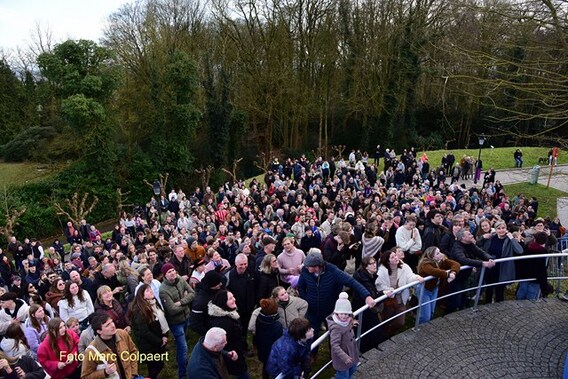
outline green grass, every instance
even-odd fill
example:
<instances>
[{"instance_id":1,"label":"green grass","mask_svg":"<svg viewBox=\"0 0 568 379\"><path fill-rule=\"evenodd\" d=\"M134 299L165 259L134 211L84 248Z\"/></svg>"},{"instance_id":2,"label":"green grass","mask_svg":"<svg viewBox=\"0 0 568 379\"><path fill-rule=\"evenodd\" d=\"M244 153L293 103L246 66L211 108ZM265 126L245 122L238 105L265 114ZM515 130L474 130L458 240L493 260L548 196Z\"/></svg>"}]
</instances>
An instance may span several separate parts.
<instances>
[{"instance_id":1,"label":"green grass","mask_svg":"<svg viewBox=\"0 0 568 379\"><path fill-rule=\"evenodd\" d=\"M568 193L552 188L547 189L546 186L538 184L534 185L526 183L513 184L505 185L505 191L512 199L516 194L521 193L526 197L536 197L539 203L538 215L543 217L548 216L552 218L557 216L557 198L568 196Z\"/></svg>"},{"instance_id":2,"label":"green grass","mask_svg":"<svg viewBox=\"0 0 568 379\"><path fill-rule=\"evenodd\" d=\"M491 167L498 170L501 169L514 168L515 166L513 155L517 147L490 148L490 146L484 146L481 151L481 158L485 170ZM538 159L542 157L547 157L550 148L536 147L518 147L523 152L523 167L530 167L539 164ZM450 150L427 151L427 153L431 167L436 167L441 165L441 160L444 154L448 153ZM452 150L457 162L465 155L471 156L476 160L480 149L457 149ZM568 163L568 159L565 151L561 151L559 156L558 163L561 164ZM423 152L419 152L418 158L422 156Z\"/></svg>"},{"instance_id":3,"label":"green grass","mask_svg":"<svg viewBox=\"0 0 568 379\"><path fill-rule=\"evenodd\" d=\"M18 163L8 163L0 162L0 177L5 185L10 186L20 186L32 182L41 180L50 177L62 169L62 167L30 162Z\"/></svg>"}]
</instances>

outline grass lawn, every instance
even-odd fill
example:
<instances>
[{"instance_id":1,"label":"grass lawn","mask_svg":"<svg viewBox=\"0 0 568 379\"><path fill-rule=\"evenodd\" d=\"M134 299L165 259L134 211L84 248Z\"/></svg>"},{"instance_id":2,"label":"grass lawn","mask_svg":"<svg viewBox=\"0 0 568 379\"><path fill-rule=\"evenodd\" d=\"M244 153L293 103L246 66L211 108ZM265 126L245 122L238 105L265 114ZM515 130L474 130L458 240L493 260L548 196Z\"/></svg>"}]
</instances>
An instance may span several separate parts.
<instances>
[{"instance_id":1,"label":"grass lawn","mask_svg":"<svg viewBox=\"0 0 568 379\"><path fill-rule=\"evenodd\" d=\"M526 183L513 184L505 185L505 191L512 199L516 194L521 193L528 197L536 197L539 203L538 216L544 217L549 216L552 218L557 216L557 198L568 196L568 193L552 188L547 189L546 186L539 184L533 185Z\"/></svg>"},{"instance_id":2,"label":"grass lawn","mask_svg":"<svg viewBox=\"0 0 568 379\"><path fill-rule=\"evenodd\" d=\"M498 169L515 168L515 162L513 157L516 147L492 148L489 146L484 146L481 151L481 158L485 170L491 167ZM538 147L518 147L523 153L523 167L530 167L539 164L538 159L542 157L547 157L550 148ZM436 167L441 165L441 160L444 154L448 153L450 150L427 151L427 153L431 167ZM459 161L463 155L468 155L477 160L479 149L458 149L453 151L456 161ZM561 150L558 161L559 164L568 163L567 153ZM418 158L424 153L419 152Z\"/></svg>"},{"instance_id":3,"label":"grass lawn","mask_svg":"<svg viewBox=\"0 0 568 379\"><path fill-rule=\"evenodd\" d=\"M37 181L51 176L61 170L62 167L31 162L17 163L8 163L0 162L0 177L5 185L10 186L20 186L33 181Z\"/></svg>"}]
</instances>

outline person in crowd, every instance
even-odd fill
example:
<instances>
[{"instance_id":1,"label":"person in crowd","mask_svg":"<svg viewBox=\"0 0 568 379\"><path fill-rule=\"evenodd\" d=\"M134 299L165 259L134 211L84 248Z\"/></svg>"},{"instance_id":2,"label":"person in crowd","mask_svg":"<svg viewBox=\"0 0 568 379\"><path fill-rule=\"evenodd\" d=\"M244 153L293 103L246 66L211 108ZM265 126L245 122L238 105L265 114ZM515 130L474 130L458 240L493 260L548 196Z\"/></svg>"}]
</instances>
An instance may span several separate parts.
<instances>
[{"instance_id":1,"label":"person in crowd","mask_svg":"<svg viewBox=\"0 0 568 379\"><path fill-rule=\"evenodd\" d=\"M263 259L265 255L270 254L274 254L276 248L277 242L274 238L268 235L262 236L262 243L263 249L258 252L256 257L254 273L258 272Z\"/></svg>"},{"instance_id":2,"label":"person in crowd","mask_svg":"<svg viewBox=\"0 0 568 379\"><path fill-rule=\"evenodd\" d=\"M7 379L15 378L36 379L42 379L46 377L46 374L42 367L32 358L25 355L18 358L10 358L2 351L0 351L0 376Z\"/></svg>"},{"instance_id":3,"label":"person in crowd","mask_svg":"<svg viewBox=\"0 0 568 379\"><path fill-rule=\"evenodd\" d=\"M80 335L80 333L81 333L79 320L74 317L70 317L67 321L66 323L66 327L73 331L77 334Z\"/></svg>"},{"instance_id":4,"label":"person in crowd","mask_svg":"<svg viewBox=\"0 0 568 379\"><path fill-rule=\"evenodd\" d=\"M353 331L355 324L351 305L346 292L341 292L338 299L335 304L335 308L333 314L326 319L330 334L330 350L332 361L332 365L335 370L335 379L352 378L356 370L359 360L359 355Z\"/></svg>"},{"instance_id":5,"label":"person in crowd","mask_svg":"<svg viewBox=\"0 0 568 379\"><path fill-rule=\"evenodd\" d=\"M50 319L41 305L34 304L29 307L29 316L25 323L25 327L24 332L31 351L37 355L39 346L47 334L48 328L48 323Z\"/></svg>"},{"instance_id":6,"label":"person in crowd","mask_svg":"<svg viewBox=\"0 0 568 379\"><path fill-rule=\"evenodd\" d=\"M272 377L276 377L282 373L284 379L291 379L305 377L309 377L310 367L310 347L314 337L314 330L311 326L311 322L304 318L295 318L290 324L289 328L284 330L283 334L273 345L269 355L267 367L268 372Z\"/></svg>"},{"instance_id":7,"label":"person in crowd","mask_svg":"<svg viewBox=\"0 0 568 379\"><path fill-rule=\"evenodd\" d=\"M398 288L406 285L415 281L423 282L423 278L412 271L408 265L400 260L395 248L382 253L375 284L378 291L380 291L390 297L383 302L384 308L381 314L382 319L386 320L405 311L407 302L410 296L410 292L407 288L401 292L393 292ZM390 337L397 333L404 324L405 320L405 315L401 315L388 322L385 326L385 334Z\"/></svg>"},{"instance_id":8,"label":"person in crowd","mask_svg":"<svg viewBox=\"0 0 568 379\"><path fill-rule=\"evenodd\" d=\"M173 264L167 263L162 266L162 272L164 279L160 287L159 293L168 325L174 337L176 349L176 357L178 368L178 377L181 379L186 377L186 358L188 349L186 339L186 333L191 305L196 295L194 290L190 287L188 282L178 274Z\"/></svg>"},{"instance_id":9,"label":"person in crowd","mask_svg":"<svg viewBox=\"0 0 568 379\"><path fill-rule=\"evenodd\" d=\"M96 335L91 325L92 318L94 317L95 313L91 314L88 318L89 320L89 326L79 334L79 353L84 353L87 347L94 339Z\"/></svg>"},{"instance_id":10,"label":"person in crowd","mask_svg":"<svg viewBox=\"0 0 568 379\"><path fill-rule=\"evenodd\" d=\"M263 260L258 275L256 293L256 304L263 298L267 298L271 296L273 289L283 284L280 278L279 265L276 256L272 254L267 254Z\"/></svg>"},{"instance_id":11,"label":"person in crowd","mask_svg":"<svg viewBox=\"0 0 568 379\"><path fill-rule=\"evenodd\" d=\"M220 273L216 271L209 271L204 277L201 283L197 287L197 293L192 305L189 321L190 328L200 336L204 336L208 329L207 312L207 305L216 293L223 288L226 278Z\"/></svg>"},{"instance_id":12,"label":"person in crowd","mask_svg":"<svg viewBox=\"0 0 568 379\"><path fill-rule=\"evenodd\" d=\"M169 263L173 265L176 271L180 276L183 280L188 282L191 275L191 262L189 258L185 255L185 249L183 245L178 245L174 247L174 252L169 261Z\"/></svg>"},{"instance_id":13,"label":"person in crowd","mask_svg":"<svg viewBox=\"0 0 568 379\"><path fill-rule=\"evenodd\" d=\"M123 307L113 296L112 290L108 286L104 285L99 287L97 291L97 299L94 308L96 312L102 312L108 314L113 320L117 328L126 330L128 333L131 330L129 322L127 318Z\"/></svg>"},{"instance_id":14,"label":"person in crowd","mask_svg":"<svg viewBox=\"0 0 568 379\"><path fill-rule=\"evenodd\" d=\"M415 273L420 255L422 252L422 240L419 231L416 227L416 217L413 215L409 215L406 219L404 225L396 230L396 245L404 251L404 260Z\"/></svg>"},{"instance_id":15,"label":"person in crowd","mask_svg":"<svg viewBox=\"0 0 568 379\"><path fill-rule=\"evenodd\" d=\"M28 355L35 359L37 354L31 350L21 326L19 323L11 323L8 327L4 336L4 337L0 343L0 347L5 354L10 358L19 358L24 355Z\"/></svg>"},{"instance_id":16,"label":"person in crowd","mask_svg":"<svg viewBox=\"0 0 568 379\"><path fill-rule=\"evenodd\" d=\"M72 270L69 274L69 279L73 282L77 284L78 286L89 294L92 300L97 298L96 291L98 287L96 287L93 281L87 278L82 275L76 270ZM118 290L113 288L113 294L117 294ZM102 283L98 286L103 285Z\"/></svg>"},{"instance_id":17,"label":"person in crowd","mask_svg":"<svg viewBox=\"0 0 568 379\"><path fill-rule=\"evenodd\" d=\"M377 277L378 267L377 262L373 256L370 255L362 258L361 265L354 273L353 278L363 285L369 292L372 298L376 299L382 295L382 292L378 291L375 284ZM379 343L385 340L381 327L376 329L361 339L360 350L363 353L377 347ZM364 311L361 325L362 329L362 334L378 325L380 321L378 314L380 310L380 305L377 305ZM353 295L353 306L357 309L365 305L365 299L360 296L355 292Z\"/></svg>"},{"instance_id":18,"label":"person in crowd","mask_svg":"<svg viewBox=\"0 0 568 379\"><path fill-rule=\"evenodd\" d=\"M204 270L206 262L204 258L193 262L193 269L192 274L189 281L190 286L194 289L196 289L198 284L199 284L205 275L205 270Z\"/></svg>"},{"instance_id":19,"label":"person in crowd","mask_svg":"<svg viewBox=\"0 0 568 379\"><path fill-rule=\"evenodd\" d=\"M384 244L384 239L377 234L379 228L377 223L374 220L367 223L365 227L365 231L363 235L361 240L362 246L362 258L369 257L376 257L380 256L380 252L383 244Z\"/></svg>"},{"instance_id":20,"label":"person in crowd","mask_svg":"<svg viewBox=\"0 0 568 379\"><path fill-rule=\"evenodd\" d=\"M456 240L450 253L449 258L456 261L462 265L468 265L480 269L483 267L490 269L494 267L495 263L489 254L480 248L475 243L475 238L469 230L463 228L456 234ZM465 284L471 273L471 270L461 270L454 281L449 284L448 293L459 292L465 288ZM466 295L463 293L449 297L446 309L446 314L450 313L458 309L464 309L467 303Z\"/></svg>"},{"instance_id":21,"label":"person in crowd","mask_svg":"<svg viewBox=\"0 0 568 379\"><path fill-rule=\"evenodd\" d=\"M315 331L316 337L319 333L322 324L328 315L333 312L334 301L343 290L344 286L350 287L362 297L365 298L365 303L370 307L375 305L374 300L366 289L351 276L340 270L332 264L324 261L323 257L319 249L312 249L308 254L304 262L304 266L301 273L298 285L298 289L301 297L308 302L308 308L306 317L310 322Z\"/></svg>"},{"instance_id":22,"label":"person in crowd","mask_svg":"<svg viewBox=\"0 0 568 379\"><path fill-rule=\"evenodd\" d=\"M167 351L168 336L169 327L164 313L156 299L153 289L147 284L142 284L138 289L134 299L129 306L129 316L135 341L140 352L146 354L159 354ZM148 375L151 379L157 379L165 364L164 360L158 360L156 361L147 361Z\"/></svg>"},{"instance_id":23,"label":"person in crowd","mask_svg":"<svg viewBox=\"0 0 568 379\"><path fill-rule=\"evenodd\" d=\"M118 300L120 300L121 295L126 289L119 281L116 275L116 268L114 264L110 263L106 263L102 265L101 272L96 273L93 283L95 290L96 295L96 289L103 285L106 285L112 289L114 297Z\"/></svg>"},{"instance_id":24,"label":"person in crowd","mask_svg":"<svg viewBox=\"0 0 568 379\"><path fill-rule=\"evenodd\" d=\"M161 301L159 294L159 289L161 285L161 282L155 279L151 269L147 266L143 266L138 269L139 275L139 282L134 292L135 295L139 288L144 284L149 285L153 292L154 292L154 296L160 307L163 307ZM190 284L191 286L191 281Z\"/></svg>"},{"instance_id":25,"label":"person in crowd","mask_svg":"<svg viewBox=\"0 0 568 379\"><path fill-rule=\"evenodd\" d=\"M224 259L221 255L217 250L213 248L208 248L207 254L209 261L205 266L204 271L206 273L209 271L215 270L222 273L226 273L231 269L231 265L229 264L228 260Z\"/></svg>"},{"instance_id":26,"label":"person in crowd","mask_svg":"<svg viewBox=\"0 0 568 379\"><path fill-rule=\"evenodd\" d=\"M66 378L73 379L79 379L81 376L80 363L77 359L79 338L77 334L67 328L63 320L59 318L53 318L48 323L48 334L38 348L38 362L53 379L62 379Z\"/></svg>"},{"instance_id":27,"label":"person in crowd","mask_svg":"<svg viewBox=\"0 0 568 379\"><path fill-rule=\"evenodd\" d=\"M246 379L250 377L244 355L245 351L243 344L240 316L237 310L236 300L232 293L226 290L218 291L208 305L209 323L209 327L219 327L227 332L227 349L237 352L238 357L235 361L226 359L226 363L229 374L239 378Z\"/></svg>"},{"instance_id":28,"label":"person in crowd","mask_svg":"<svg viewBox=\"0 0 568 379\"><path fill-rule=\"evenodd\" d=\"M283 328L288 328L292 320L299 317L304 318L308 308L308 303L303 299L299 297L290 295L284 287L279 286L273 289L271 296L276 302L278 306L278 312L279 316L278 321L282 324ZM248 329L253 335L256 333L256 319L262 309L258 308L253 311L249 324Z\"/></svg>"},{"instance_id":29,"label":"person in crowd","mask_svg":"<svg viewBox=\"0 0 568 379\"><path fill-rule=\"evenodd\" d=\"M551 293L547 280L547 269L546 258L534 258L530 259L524 259L516 261L516 279L532 279L534 280L520 282L517 289L516 300L537 300L540 293L544 298ZM548 235L544 232L536 232L524 251L524 255L536 255L547 254L546 246Z\"/></svg>"},{"instance_id":30,"label":"person in crowd","mask_svg":"<svg viewBox=\"0 0 568 379\"><path fill-rule=\"evenodd\" d=\"M268 379L269 377L266 366L271 349L273 345L283 334L283 329L282 325L279 321L278 304L274 298L270 297L271 298L264 298L260 300L260 312L259 312L255 322L255 333L253 336L253 344L257 347L258 359L262 362L263 366L262 374L264 379Z\"/></svg>"},{"instance_id":31,"label":"person in crowd","mask_svg":"<svg viewBox=\"0 0 568 379\"><path fill-rule=\"evenodd\" d=\"M123 257L119 262L119 270L117 274L121 283L123 283L123 287L126 288L126 302L129 303L133 299L135 292L137 286L139 281L139 276L138 272L130 266L129 258ZM116 326L120 328L122 327Z\"/></svg>"},{"instance_id":32,"label":"person in crowd","mask_svg":"<svg viewBox=\"0 0 568 379\"><path fill-rule=\"evenodd\" d=\"M201 337L194 347L189 360L187 368L188 378L229 379L229 374L225 363L227 359L233 361L238 360L238 354L234 351L228 351L224 350L227 344L227 332L223 329L218 327L214 327L209 329L203 337Z\"/></svg>"},{"instance_id":33,"label":"person in crowd","mask_svg":"<svg viewBox=\"0 0 568 379\"><path fill-rule=\"evenodd\" d=\"M422 305L419 316L419 323L424 323L430 321L434 314L439 287L443 283L451 283L456 277L460 270L461 266L458 262L449 259L443 254L439 248L431 245L424 253L418 265L418 274L423 277L432 276L436 278L427 281L423 284L422 293ZM421 293L419 288L418 293Z\"/></svg>"},{"instance_id":34,"label":"person in crowd","mask_svg":"<svg viewBox=\"0 0 568 379\"><path fill-rule=\"evenodd\" d=\"M77 318L80 322L81 330L84 330L88 325L88 316L95 311L90 295L75 283L70 281L68 281L65 286L64 293L64 297L59 302L59 314L61 319L65 322L71 317Z\"/></svg>"},{"instance_id":35,"label":"person in crowd","mask_svg":"<svg viewBox=\"0 0 568 379\"><path fill-rule=\"evenodd\" d=\"M117 373L120 379L135 378L138 374L138 360L137 356L138 350L128 332L116 327L111 317L105 313L98 312L92 317L91 324L96 333L96 337L86 349L81 368L81 379L92 379L112 377Z\"/></svg>"},{"instance_id":36,"label":"person in crowd","mask_svg":"<svg viewBox=\"0 0 568 379\"><path fill-rule=\"evenodd\" d=\"M0 311L0 336L5 335L7 328L11 323L16 322L23 325L26 321L28 316L29 306L13 292L6 292L0 296L0 303L2 307Z\"/></svg>"},{"instance_id":37,"label":"person in crowd","mask_svg":"<svg viewBox=\"0 0 568 379\"><path fill-rule=\"evenodd\" d=\"M282 281L289 284L294 288L296 288L299 278L299 277L305 257L305 255L303 251L295 247L294 242L294 237L285 237L282 242L283 248L283 252L277 257L279 270L281 277L280 277Z\"/></svg>"},{"instance_id":38,"label":"person in crowd","mask_svg":"<svg viewBox=\"0 0 568 379\"><path fill-rule=\"evenodd\" d=\"M248 327L251 315L257 302L255 294L256 284L256 279L248 270L248 259L244 254L240 253L235 257L235 267L230 270L226 275L227 280L225 288L233 294L239 311L242 337L242 344L247 356L251 356L253 352L248 349L247 337Z\"/></svg>"},{"instance_id":39,"label":"person in crowd","mask_svg":"<svg viewBox=\"0 0 568 379\"><path fill-rule=\"evenodd\" d=\"M520 149L516 149L513 155L514 155L515 164L515 168L522 168L523 161L522 156L523 158L523 154L521 150Z\"/></svg>"},{"instance_id":40,"label":"person in crowd","mask_svg":"<svg viewBox=\"0 0 568 379\"><path fill-rule=\"evenodd\" d=\"M444 216L438 209L431 209L427 214L422 240L422 249L424 250L431 246L439 246L443 235L446 231L446 227L443 226Z\"/></svg>"},{"instance_id":41,"label":"person in crowd","mask_svg":"<svg viewBox=\"0 0 568 379\"><path fill-rule=\"evenodd\" d=\"M499 220L494 225L496 233L488 240L484 240L482 249L490 255L494 259L511 257L514 255L521 255L523 252L523 248L519 241L514 238L513 234L509 232L504 221ZM485 279L485 284L493 284L499 282L511 281L515 279L515 262L511 261L496 263L491 270L486 270ZM500 302L504 300L505 284L494 285L487 287L485 293L485 303L488 304L492 303L494 293L496 302Z\"/></svg>"}]
</instances>

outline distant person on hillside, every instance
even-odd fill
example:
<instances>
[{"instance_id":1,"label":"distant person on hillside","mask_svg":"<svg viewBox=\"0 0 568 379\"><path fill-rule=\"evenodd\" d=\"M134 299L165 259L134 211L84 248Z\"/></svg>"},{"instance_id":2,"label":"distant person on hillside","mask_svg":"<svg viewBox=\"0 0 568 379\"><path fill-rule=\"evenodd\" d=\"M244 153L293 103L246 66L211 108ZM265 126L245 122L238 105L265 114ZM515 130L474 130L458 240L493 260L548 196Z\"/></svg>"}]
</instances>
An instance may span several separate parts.
<instances>
[{"instance_id":1,"label":"distant person on hillside","mask_svg":"<svg viewBox=\"0 0 568 379\"><path fill-rule=\"evenodd\" d=\"M521 150L520 149L516 149L516 150L514 153L515 167L518 168L522 168L523 160L522 158L523 154Z\"/></svg>"}]
</instances>

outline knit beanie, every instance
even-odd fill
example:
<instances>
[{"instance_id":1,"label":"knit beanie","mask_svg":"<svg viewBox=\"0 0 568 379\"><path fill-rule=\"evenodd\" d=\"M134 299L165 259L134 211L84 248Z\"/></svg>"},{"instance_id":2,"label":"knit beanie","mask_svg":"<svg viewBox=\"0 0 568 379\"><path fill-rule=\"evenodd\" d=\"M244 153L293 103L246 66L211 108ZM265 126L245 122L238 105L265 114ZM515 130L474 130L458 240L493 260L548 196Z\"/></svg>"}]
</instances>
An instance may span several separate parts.
<instances>
[{"instance_id":1,"label":"knit beanie","mask_svg":"<svg viewBox=\"0 0 568 379\"><path fill-rule=\"evenodd\" d=\"M202 285L206 288L211 288L216 286L221 283L222 283L223 279L222 278L222 274L214 270L211 270L206 273L201 281Z\"/></svg>"},{"instance_id":2,"label":"knit beanie","mask_svg":"<svg viewBox=\"0 0 568 379\"><path fill-rule=\"evenodd\" d=\"M271 298L266 298L268 299L261 299L260 302L261 312L265 315L272 315L277 314L278 310L278 305L275 300Z\"/></svg>"},{"instance_id":3,"label":"knit beanie","mask_svg":"<svg viewBox=\"0 0 568 379\"><path fill-rule=\"evenodd\" d=\"M166 263L162 266L161 271L163 275L166 275L167 272L172 269L175 269L174 265L168 262L169 263Z\"/></svg>"},{"instance_id":4,"label":"knit beanie","mask_svg":"<svg viewBox=\"0 0 568 379\"><path fill-rule=\"evenodd\" d=\"M334 313L348 314L352 314L352 309L351 304L348 298L348 294L345 292L341 292L337 301L336 302L335 306Z\"/></svg>"}]
</instances>

